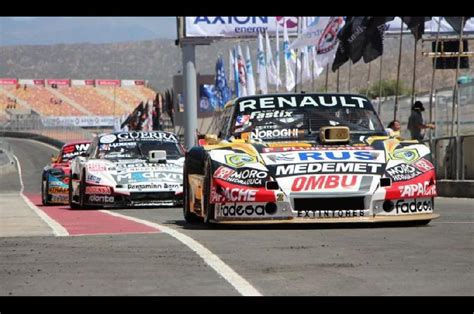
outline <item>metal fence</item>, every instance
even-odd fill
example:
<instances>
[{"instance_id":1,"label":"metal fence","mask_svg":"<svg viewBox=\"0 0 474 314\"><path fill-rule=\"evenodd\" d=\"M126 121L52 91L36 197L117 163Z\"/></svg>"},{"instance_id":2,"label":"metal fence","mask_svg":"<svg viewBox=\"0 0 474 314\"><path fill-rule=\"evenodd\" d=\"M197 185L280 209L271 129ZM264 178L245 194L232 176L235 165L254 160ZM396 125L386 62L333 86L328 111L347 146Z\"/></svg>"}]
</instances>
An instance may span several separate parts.
<instances>
[{"instance_id":1,"label":"metal fence","mask_svg":"<svg viewBox=\"0 0 474 314\"><path fill-rule=\"evenodd\" d=\"M106 131L103 129L85 129L73 126L57 127L48 127L42 124L38 116L26 114L15 116L12 120L11 116L9 119L4 118L0 122L0 131L7 131L31 133L42 135L54 139L64 142L87 139L92 139L94 135Z\"/></svg>"},{"instance_id":2,"label":"metal fence","mask_svg":"<svg viewBox=\"0 0 474 314\"><path fill-rule=\"evenodd\" d=\"M438 89L433 93L431 117L430 122L429 92L415 94L415 100L421 101L425 108L423 115L425 123L434 123L436 127L432 130L426 130L425 140L432 147L438 179L457 179L461 180L474 179L474 145L470 145L474 139L474 83L460 85L456 92L457 112L453 108L453 88L446 88ZM409 96L398 97L398 111L397 118L401 125L401 134L403 138L411 138L407 126L409 117L411 113L412 99L410 94ZM385 126L394 119L394 113L395 97L389 97L380 101L374 101L374 106L379 113L382 121Z\"/></svg>"}]
</instances>

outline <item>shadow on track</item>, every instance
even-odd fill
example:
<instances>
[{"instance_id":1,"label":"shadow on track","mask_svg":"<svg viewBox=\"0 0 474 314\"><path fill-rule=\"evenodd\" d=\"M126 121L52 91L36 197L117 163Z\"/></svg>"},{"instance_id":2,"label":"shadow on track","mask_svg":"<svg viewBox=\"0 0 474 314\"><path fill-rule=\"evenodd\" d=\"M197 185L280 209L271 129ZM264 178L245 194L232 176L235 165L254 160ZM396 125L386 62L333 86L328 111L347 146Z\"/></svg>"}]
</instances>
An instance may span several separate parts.
<instances>
[{"instance_id":1,"label":"shadow on track","mask_svg":"<svg viewBox=\"0 0 474 314\"><path fill-rule=\"evenodd\" d=\"M384 228L395 228L418 227L431 227L424 222L411 221L407 222L396 222L374 223L301 223L261 224L237 224L233 225L227 224L211 224L207 225L200 223L191 224L183 220L168 220L165 224L173 224L183 229L194 230L301 230L310 229L314 230L337 229L361 229Z\"/></svg>"}]
</instances>

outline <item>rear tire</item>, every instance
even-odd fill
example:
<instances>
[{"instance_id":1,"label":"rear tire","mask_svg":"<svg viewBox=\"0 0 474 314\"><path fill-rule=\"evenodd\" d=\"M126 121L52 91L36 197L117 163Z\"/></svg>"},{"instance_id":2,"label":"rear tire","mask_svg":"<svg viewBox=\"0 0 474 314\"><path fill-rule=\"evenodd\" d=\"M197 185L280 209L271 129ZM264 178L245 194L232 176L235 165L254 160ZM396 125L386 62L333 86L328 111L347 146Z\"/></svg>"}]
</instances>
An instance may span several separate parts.
<instances>
[{"instance_id":1,"label":"rear tire","mask_svg":"<svg viewBox=\"0 0 474 314\"><path fill-rule=\"evenodd\" d=\"M198 216L190 210L190 191L188 175L185 167L183 178L183 203L184 201L183 208L183 215L186 222L191 224L198 223L200 220Z\"/></svg>"},{"instance_id":2,"label":"rear tire","mask_svg":"<svg viewBox=\"0 0 474 314\"><path fill-rule=\"evenodd\" d=\"M424 225L428 225L429 224L431 220L418 220L420 221L416 221L415 224L416 225L420 226Z\"/></svg>"}]
</instances>

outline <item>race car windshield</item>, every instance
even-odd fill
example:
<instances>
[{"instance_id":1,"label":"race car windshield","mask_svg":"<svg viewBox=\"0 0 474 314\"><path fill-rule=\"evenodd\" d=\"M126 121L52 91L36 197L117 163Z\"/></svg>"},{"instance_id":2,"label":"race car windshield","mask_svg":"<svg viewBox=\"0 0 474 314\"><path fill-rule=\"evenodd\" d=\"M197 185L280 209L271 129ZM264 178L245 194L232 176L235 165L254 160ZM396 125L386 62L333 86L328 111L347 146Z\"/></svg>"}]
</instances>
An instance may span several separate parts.
<instances>
[{"instance_id":1,"label":"race car windshield","mask_svg":"<svg viewBox=\"0 0 474 314\"><path fill-rule=\"evenodd\" d=\"M99 148L99 158L108 159L147 159L150 150L165 150L167 155L167 159L176 159L183 157L183 153L181 149L177 143L167 142L153 141L148 142L129 142L106 144L101 144Z\"/></svg>"},{"instance_id":2,"label":"race car windshield","mask_svg":"<svg viewBox=\"0 0 474 314\"><path fill-rule=\"evenodd\" d=\"M384 135L384 129L375 111L367 109L357 108L324 107L313 108L285 108L284 110L272 109L252 111L246 111L237 114L231 132L234 136L238 136L244 133L250 134L250 137L254 139L274 140L289 139L302 139L317 136L321 127L330 126L348 126L351 134L372 135L380 134Z\"/></svg>"},{"instance_id":3,"label":"race car windshield","mask_svg":"<svg viewBox=\"0 0 474 314\"><path fill-rule=\"evenodd\" d=\"M82 152L86 151L90 144L86 143L80 143L82 144L77 144L73 145L65 146L62 151L60 162L67 162L71 160L82 153Z\"/></svg>"}]
</instances>

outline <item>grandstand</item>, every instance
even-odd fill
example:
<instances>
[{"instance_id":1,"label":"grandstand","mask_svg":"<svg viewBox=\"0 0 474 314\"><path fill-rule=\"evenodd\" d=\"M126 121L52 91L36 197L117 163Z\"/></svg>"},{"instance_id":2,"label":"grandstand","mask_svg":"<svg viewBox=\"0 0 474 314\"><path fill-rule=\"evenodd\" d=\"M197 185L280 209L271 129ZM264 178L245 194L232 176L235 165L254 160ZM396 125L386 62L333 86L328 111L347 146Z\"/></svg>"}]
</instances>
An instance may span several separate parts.
<instances>
[{"instance_id":1,"label":"grandstand","mask_svg":"<svg viewBox=\"0 0 474 314\"><path fill-rule=\"evenodd\" d=\"M142 101L154 101L156 92L147 87L144 80L68 80L43 79L39 80L27 79L0 79L0 115L5 115L7 108L16 100L16 109L32 109L44 117L51 116L118 116L129 113Z\"/></svg>"}]
</instances>

